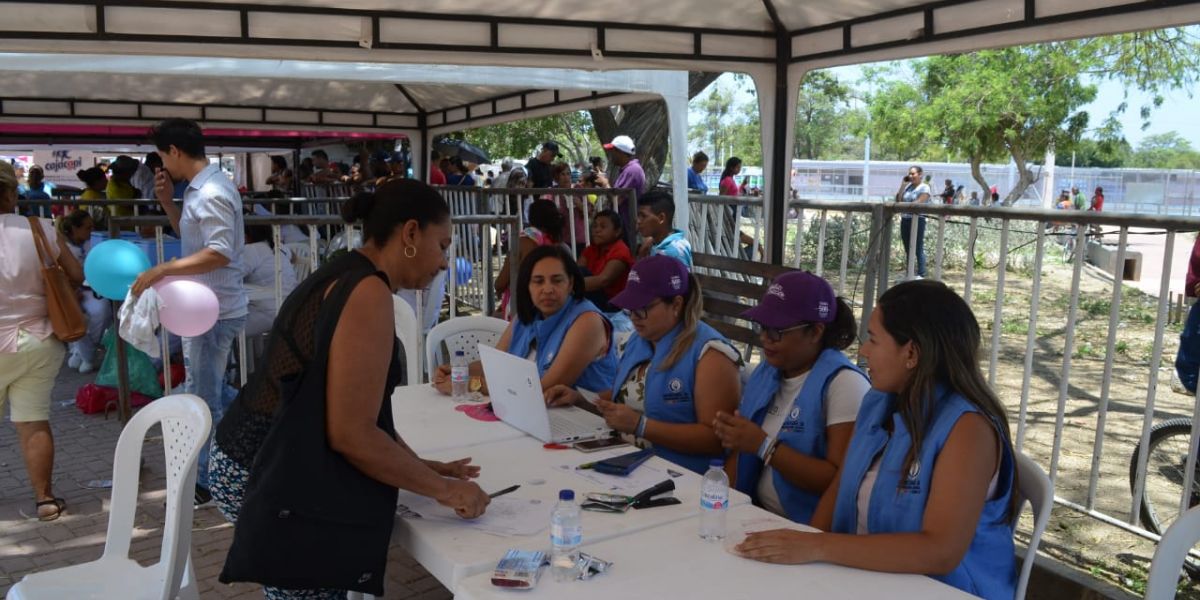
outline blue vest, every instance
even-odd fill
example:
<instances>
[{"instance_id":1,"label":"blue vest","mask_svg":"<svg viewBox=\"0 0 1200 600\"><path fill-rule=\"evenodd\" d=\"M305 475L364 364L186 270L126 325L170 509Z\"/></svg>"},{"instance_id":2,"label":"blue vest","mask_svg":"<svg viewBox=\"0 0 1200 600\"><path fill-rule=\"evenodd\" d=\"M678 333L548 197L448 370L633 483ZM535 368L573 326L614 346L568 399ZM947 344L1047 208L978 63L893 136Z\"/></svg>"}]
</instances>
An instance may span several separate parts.
<instances>
[{"instance_id":1,"label":"blue vest","mask_svg":"<svg viewBox=\"0 0 1200 600\"><path fill-rule=\"evenodd\" d=\"M861 375L861 371L840 351L826 348L818 357L792 403L788 414L777 435L778 442L800 453L819 459L826 458L826 392L831 381L844 369L851 369ZM755 370L746 386L738 413L761 427L767 412L779 390L782 376L779 370L764 361ZM813 492L797 486L786 479L776 469L772 478L776 492L788 518L799 523L808 524L823 492ZM742 452L738 457L736 488L754 497L763 467L762 461L754 454Z\"/></svg>"},{"instance_id":2,"label":"blue vest","mask_svg":"<svg viewBox=\"0 0 1200 600\"><path fill-rule=\"evenodd\" d=\"M728 340L706 323L697 323L697 331L691 346L667 372L660 369L671 349L674 341L680 330L678 325L654 345L635 333L628 341L617 369L617 375L612 388L612 398L617 399L621 388L634 370L641 364L650 361L645 383L645 414L649 419L678 424L693 424L697 422L694 400L695 372L705 343L715 340L728 344ZM711 459L723 459L722 454L710 455L688 454L672 450L655 444L654 452L665 459L701 474L707 471Z\"/></svg>"},{"instance_id":3,"label":"blue vest","mask_svg":"<svg viewBox=\"0 0 1200 600\"><path fill-rule=\"evenodd\" d=\"M935 393L939 396L917 461L901 481L903 465L912 441L898 412L893 411L894 396L873 390L864 400L842 469L832 530L841 533L855 533L858 519L857 498L862 481L875 458L882 453L877 481L871 491L867 522L869 533L915 532L921 529L936 460L952 428L964 413L980 412L964 398L939 386ZM989 599L1012 599L1015 590L1016 574L1012 529L1007 514L1014 481L1014 461L1008 441L1004 441L995 497L986 501L971 544L959 565L950 573L932 577L969 593ZM883 425L889 417L893 422L893 432L890 437Z\"/></svg>"},{"instance_id":4,"label":"blue vest","mask_svg":"<svg viewBox=\"0 0 1200 600\"><path fill-rule=\"evenodd\" d=\"M548 317L539 316L528 325L514 319L508 353L524 358L528 356L536 343L538 375L543 377L556 357L567 332L579 316L591 311L603 317L610 336L610 342L606 355L592 361L572 385L591 391L600 391L610 387L616 367L616 344L611 339L612 328L606 317L589 301L572 299L561 309Z\"/></svg>"}]
</instances>

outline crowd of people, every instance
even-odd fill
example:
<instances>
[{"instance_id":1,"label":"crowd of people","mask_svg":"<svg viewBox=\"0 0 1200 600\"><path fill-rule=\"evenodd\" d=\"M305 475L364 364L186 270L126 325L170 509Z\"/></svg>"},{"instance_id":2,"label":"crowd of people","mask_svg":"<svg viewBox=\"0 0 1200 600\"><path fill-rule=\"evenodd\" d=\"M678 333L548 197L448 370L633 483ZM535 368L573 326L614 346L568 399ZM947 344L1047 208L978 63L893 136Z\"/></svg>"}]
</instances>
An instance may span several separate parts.
<instances>
[{"instance_id":1,"label":"crowd of people","mask_svg":"<svg viewBox=\"0 0 1200 600\"><path fill-rule=\"evenodd\" d=\"M898 283L880 297L859 352L868 365L864 373L844 354L857 335L852 307L825 280L806 271L777 276L756 305L741 316L757 325L763 360L743 382L741 353L703 318L701 281L693 273L688 237L674 227L675 199L669 193L645 188L634 145L621 135L605 147L620 170L616 184L638 191L635 219L599 210L591 220L591 243L576 258L576 249L563 244L574 226L551 197L529 203L529 227L522 233L517 281L498 281L514 316L496 347L536 363L548 406L590 405L616 433L687 469L701 473L713 459L722 459L733 484L771 512L830 533L781 529L748 535L737 552L755 560L789 564L818 561L891 572L926 574L984 598L1011 598L1016 582L1011 513L1016 509L1015 456L1004 408L979 371L980 326L963 298L937 281ZM262 365L230 403L222 391L227 363L237 332L252 326L250 308L267 280L246 282L250 263L268 263L273 237L244 226L241 195L206 157L202 130L194 122L171 118L151 130L162 165L153 175L153 194L182 240L182 258L158 264L137 277L131 291L136 296L167 276L185 276L202 282L217 294L221 317L208 333L183 339L186 391L204 398L213 416L214 437L202 452L196 490L197 503L213 500L236 531L220 580L263 583L267 598L342 598L364 575L383 578L398 488L433 498L466 519L483 514L490 499L473 481L481 469L468 459L447 462L421 459L393 429L392 390L404 380L395 332L393 293L427 287L447 269L451 211L438 190L402 176L355 194L341 208L345 221L362 225L365 243L329 261L290 290L271 325ZM0 404L11 403L40 518L56 518L66 507L50 487L53 443L48 423L49 393L67 350L51 334L30 229L39 223L14 215L17 182L10 168L0 164ZM53 259L77 282L82 281L77 247L90 227L85 217L68 216L58 227L42 225L53 244ZM915 166L898 192L898 200L928 202L928 187ZM542 163L549 186L567 183L548 143L532 162ZM469 367L473 387L487 392L487 381L479 364ZM635 249L624 243L627 224L633 223L644 241ZM439 368L432 385L450 394L449 368ZM628 319L632 331L622 347L617 336L619 318ZM542 177L542 166L527 164L520 178ZM175 181L186 181L182 206L175 204ZM598 394L593 405L580 390Z\"/></svg>"}]
</instances>

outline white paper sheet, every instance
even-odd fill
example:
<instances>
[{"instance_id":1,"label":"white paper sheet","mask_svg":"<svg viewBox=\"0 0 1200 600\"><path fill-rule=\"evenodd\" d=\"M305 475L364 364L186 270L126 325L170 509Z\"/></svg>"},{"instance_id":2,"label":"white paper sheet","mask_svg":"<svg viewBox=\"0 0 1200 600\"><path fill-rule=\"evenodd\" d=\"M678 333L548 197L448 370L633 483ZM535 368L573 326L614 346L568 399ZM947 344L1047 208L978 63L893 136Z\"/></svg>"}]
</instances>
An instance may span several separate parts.
<instances>
[{"instance_id":1,"label":"white paper sheet","mask_svg":"<svg viewBox=\"0 0 1200 600\"><path fill-rule=\"evenodd\" d=\"M421 519L451 523L500 536L520 536L536 534L548 527L554 504L537 499L522 498L506 495L493 499L483 515L476 519L468 520L458 517L452 509L441 505L429 498L418 496L403 497L396 513L406 519Z\"/></svg>"}]
</instances>

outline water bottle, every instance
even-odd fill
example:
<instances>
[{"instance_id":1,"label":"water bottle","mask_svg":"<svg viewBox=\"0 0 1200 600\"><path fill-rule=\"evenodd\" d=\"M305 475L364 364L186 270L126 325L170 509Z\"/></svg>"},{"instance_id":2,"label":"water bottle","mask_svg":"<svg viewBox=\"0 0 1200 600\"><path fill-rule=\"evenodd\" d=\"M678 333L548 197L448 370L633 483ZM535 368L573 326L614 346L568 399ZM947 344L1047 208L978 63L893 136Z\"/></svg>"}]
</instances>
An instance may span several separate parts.
<instances>
[{"instance_id":1,"label":"water bottle","mask_svg":"<svg viewBox=\"0 0 1200 600\"><path fill-rule=\"evenodd\" d=\"M468 387L469 373L469 365L463 351L460 350L455 352L451 362L451 372L452 394L453 399L458 402L463 402L469 399L469 391Z\"/></svg>"},{"instance_id":2,"label":"water bottle","mask_svg":"<svg viewBox=\"0 0 1200 600\"><path fill-rule=\"evenodd\" d=\"M703 477L701 493L700 510L700 527L699 534L701 538L707 541L720 541L726 536L726 516L729 499L729 480L723 468L723 460L715 459L710 462L710 467Z\"/></svg>"},{"instance_id":3,"label":"water bottle","mask_svg":"<svg viewBox=\"0 0 1200 600\"><path fill-rule=\"evenodd\" d=\"M574 500L575 496L573 490L566 489L559 491L559 501L551 515L551 541L552 545L551 568L555 581L567 581L575 579L577 572L576 563L578 556L578 548L581 543L582 531L580 510Z\"/></svg>"}]
</instances>

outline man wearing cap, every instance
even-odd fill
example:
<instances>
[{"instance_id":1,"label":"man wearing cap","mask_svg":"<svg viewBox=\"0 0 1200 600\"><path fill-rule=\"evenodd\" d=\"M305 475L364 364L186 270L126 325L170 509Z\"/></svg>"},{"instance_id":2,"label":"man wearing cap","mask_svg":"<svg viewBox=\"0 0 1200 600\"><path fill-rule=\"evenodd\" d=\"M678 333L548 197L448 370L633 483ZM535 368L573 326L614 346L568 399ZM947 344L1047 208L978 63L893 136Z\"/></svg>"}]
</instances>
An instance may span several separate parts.
<instances>
[{"instance_id":1,"label":"man wearing cap","mask_svg":"<svg viewBox=\"0 0 1200 600\"><path fill-rule=\"evenodd\" d=\"M138 170L139 162L135 159L126 155L119 155L109 167L111 175L107 183L106 192L106 198L110 200L129 200L138 199L141 195L140 191L132 185L131 180ZM109 205L110 214L114 216L133 216L135 207L129 205Z\"/></svg>"},{"instance_id":2,"label":"man wearing cap","mask_svg":"<svg viewBox=\"0 0 1200 600\"><path fill-rule=\"evenodd\" d=\"M616 137L609 143L604 145L604 149L608 151L612 161L618 168L618 175L612 187L617 188L630 188L634 190L634 205L646 190L646 175L636 156L636 150L634 142L629 136L621 135Z\"/></svg>"},{"instance_id":3,"label":"man wearing cap","mask_svg":"<svg viewBox=\"0 0 1200 600\"><path fill-rule=\"evenodd\" d=\"M756 306L740 316L757 324L765 358L747 382L737 414L719 413L714 429L724 447L733 451L731 475L736 487L768 510L797 522L809 523L819 500L833 480L847 450L860 405L871 387L866 377L842 352L855 338L856 326L852 311L823 278L807 272L788 272L776 278Z\"/></svg>"},{"instance_id":4,"label":"man wearing cap","mask_svg":"<svg viewBox=\"0 0 1200 600\"><path fill-rule=\"evenodd\" d=\"M553 187L554 182L551 170L552 163L559 153L559 148L556 142L548 140L544 142L538 155L526 163L526 170L533 188L548 188Z\"/></svg>"}]
</instances>

